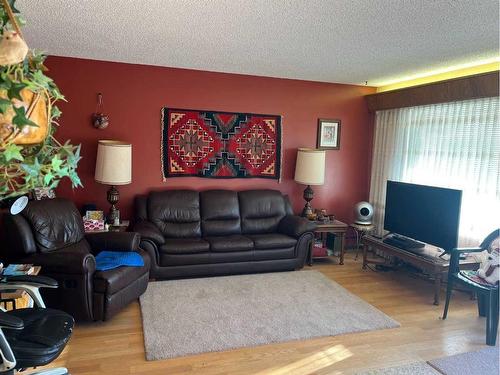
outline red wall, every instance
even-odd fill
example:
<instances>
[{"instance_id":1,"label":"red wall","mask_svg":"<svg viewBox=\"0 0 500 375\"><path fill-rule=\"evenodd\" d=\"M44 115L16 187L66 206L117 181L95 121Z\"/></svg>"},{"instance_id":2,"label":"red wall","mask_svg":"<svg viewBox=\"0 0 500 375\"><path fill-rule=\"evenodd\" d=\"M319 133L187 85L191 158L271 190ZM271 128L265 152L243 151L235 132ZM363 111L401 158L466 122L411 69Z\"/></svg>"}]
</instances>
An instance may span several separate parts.
<instances>
[{"instance_id":1,"label":"red wall","mask_svg":"<svg viewBox=\"0 0 500 375\"><path fill-rule=\"evenodd\" d=\"M85 187L72 190L67 181L60 183L58 195L70 198L80 205L91 201L107 211L106 192L108 187L94 182L93 177L98 139L116 139L131 142L133 146L133 183L119 188L121 196L119 206L123 218L131 218L134 195L156 189L189 188L200 190L216 188L237 189L264 188L277 189L290 195L296 212L303 207L302 192L305 187L293 181L297 147L316 147L317 118L337 118L342 120L340 151L327 151L326 185L314 187L315 197L312 203L315 208L324 208L344 220L351 220L353 203L368 198L369 168L373 129L373 117L368 113L363 96L375 90L369 87L270 78L108 62L51 56L47 61L48 73L58 85L68 101L59 105L63 113L57 138L61 140L71 139L74 144L82 143L82 157L78 171ZM163 106L181 108L274 114L282 115L283 149L282 182L259 179L220 180L196 178L172 178L162 182L160 158L160 111ZM93 129L89 117L95 111L97 92L103 93L105 111L110 117L110 126L104 130Z\"/></svg>"}]
</instances>

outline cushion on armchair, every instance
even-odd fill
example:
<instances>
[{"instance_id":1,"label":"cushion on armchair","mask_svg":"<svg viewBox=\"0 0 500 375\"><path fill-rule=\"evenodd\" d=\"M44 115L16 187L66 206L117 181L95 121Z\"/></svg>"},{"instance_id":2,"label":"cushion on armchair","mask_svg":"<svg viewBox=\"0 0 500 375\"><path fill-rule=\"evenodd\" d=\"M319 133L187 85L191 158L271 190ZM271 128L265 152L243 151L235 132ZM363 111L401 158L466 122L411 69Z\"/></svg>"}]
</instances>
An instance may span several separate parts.
<instances>
[{"instance_id":1,"label":"cushion on armchair","mask_svg":"<svg viewBox=\"0 0 500 375\"><path fill-rule=\"evenodd\" d=\"M144 261L142 257L137 253L132 251L125 252L111 251L101 251L95 258L97 271L104 271L120 267L120 266L135 267L140 267L144 266Z\"/></svg>"}]
</instances>

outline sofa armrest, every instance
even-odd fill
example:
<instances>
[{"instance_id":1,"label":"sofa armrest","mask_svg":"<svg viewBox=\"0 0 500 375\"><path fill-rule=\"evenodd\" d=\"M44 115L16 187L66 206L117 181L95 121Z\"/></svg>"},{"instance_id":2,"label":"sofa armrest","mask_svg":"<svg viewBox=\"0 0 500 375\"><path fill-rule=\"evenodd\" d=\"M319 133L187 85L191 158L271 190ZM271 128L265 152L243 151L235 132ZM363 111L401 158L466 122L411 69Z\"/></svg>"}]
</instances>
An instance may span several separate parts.
<instances>
[{"instance_id":1,"label":"sofa armrest","mask_svg":"<svg viewBox=\"0 0 500 375\"><path fill-rule=\"evenodd\" d=\"M140 234L133 232L104 232L100 233L86 234L85 237L89 244L92 252L94 254L104 250L109 251L135 251L139 248L140 238Z\"/></svg>"},{"instance_id":2,"label":"sofa armrest","mask_svg":"<svg viewBox=\"0 0 500 375\"><path fill-rule=\"evenodd\" d=\"M303 234L307 232L312 232L316 229L316 225L308 219L299 216L293 215L286 215L280 222L278 228L278 232L295 238L299 238Z\"/></svg>"},{"instance_id":3,"label":"sofa armrest","mask_svg":"<svg viewBox=\"0 0 500 375\"><path fill-rule=\"evenodd\" d=\"M34 255L20 259L24 263L37 265L42 267L42 274L72 274L81 275L88 274L92 275L95 271L95 258L90 252L86 241L79 241L81 242L54 251L43 253L38 253Z\"/></svg>"},{"instance_id":4,"label":"sofa armrest","mask_svg":"<svg viewBox=\"0 0 500 375\"><path fill-rule=\"evenodd\" d=\"M157 245L163 245L165 242L165 238L155 224L148 221L141 221L134 225L133 229L140 234L142 239L149 239Z\"/></svg>"}]
</instances>

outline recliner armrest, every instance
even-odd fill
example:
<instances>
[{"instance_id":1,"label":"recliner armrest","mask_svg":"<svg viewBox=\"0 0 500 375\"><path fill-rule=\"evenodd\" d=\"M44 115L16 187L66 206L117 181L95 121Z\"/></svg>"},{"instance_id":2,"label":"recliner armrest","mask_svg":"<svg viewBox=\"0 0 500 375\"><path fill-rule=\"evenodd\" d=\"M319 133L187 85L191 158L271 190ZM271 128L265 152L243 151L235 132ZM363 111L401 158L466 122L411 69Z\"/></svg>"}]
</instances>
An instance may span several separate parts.
<instances>
[{"instance_id":1,"label":"recliner armrest","mask_svg":"<svg viewBox=\"0 0 500 375\"><path fill-rule=\"evenodd\" d=\"M109 251L134 251L138 249L140 241L140 234L133 232L102 232L104 233L86 234L85 237L91 248L92 253L96 253L104 250Z\"/></svg>"},{"instance_id":2,"label":"recliner armrest","mask_svg":"<svg viewBox=\"0 0 500 375\"><path fill-rule=\"evenodd\" d=\"M38 253L31 256L20 259L23 263L38 265L42 267L42 273L47 274L76 274L80 275L85 274L94 274L96 265L94 256L91 254L86 241L80 241L79 243L73 244L64 248L49 252L43 253Z\"/></svg>"},{"instance_id":3,"label":"recliner armrest","mask_svg":"<svg viewBox=\"0 0 500 375\"><path fill-rule=\"evenodd\" d=\"M22 329L24 328L24 324L23 320L15 316L8 314L5 312L0 310L0 328L15 329Z\"/></svg>"},{"instance_id":4,"label":"recliner armrest","mask_svg":"<svg viewBox=\"0 0 500 375\"><path fill-rule=\"evenodd\" d=\"M316 224L305 218L299 216L293 215L286 215L280 222L278 226L278 232L295 238L299 238L303 234L307 232L313 232L316 228Z\"/></svg>"},{"instance_id":5,"label":"recliner armrest","mask_svg":"<svg viewBox=\"0 0 500 375\"><path fill-rule=\"evenodd\" d=\"M148 221L142 221L136 224L135 224L133 229L140 234L142 239L148 239L152 241L158 245L162 245L165 243L165 239L163 235L157 227L156 225Z\"/></svg>"}]
</instances>

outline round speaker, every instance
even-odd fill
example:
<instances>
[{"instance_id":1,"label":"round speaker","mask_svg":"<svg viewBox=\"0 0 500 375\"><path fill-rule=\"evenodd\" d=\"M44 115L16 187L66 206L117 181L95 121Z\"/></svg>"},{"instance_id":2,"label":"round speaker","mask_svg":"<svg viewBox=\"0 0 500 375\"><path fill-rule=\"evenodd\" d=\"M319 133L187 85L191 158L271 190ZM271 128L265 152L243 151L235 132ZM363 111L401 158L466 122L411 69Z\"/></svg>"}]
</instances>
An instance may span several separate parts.
<instances>
[{"instance_id":1,"label":"round speaker","mask_svg":"<svg viewBox=\"0 0 500 375\"><path fill-rule=\"evenodd\" d=\"M374 210L372 205L370 203L363 201L357 203L354 207L355 217L355 223L358 224L365 225L369 225L372 223L372 219Z\"/></svg>"}]
</instances>

